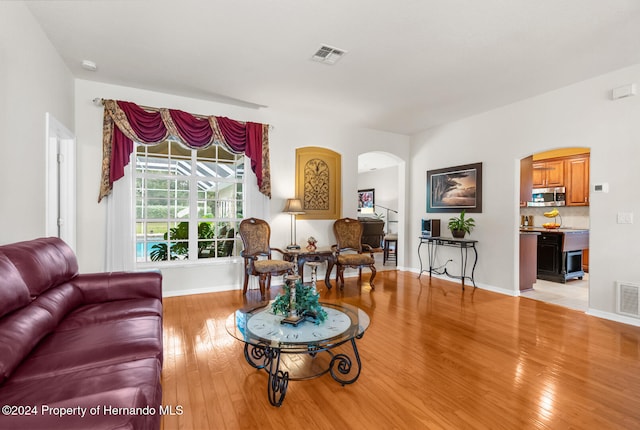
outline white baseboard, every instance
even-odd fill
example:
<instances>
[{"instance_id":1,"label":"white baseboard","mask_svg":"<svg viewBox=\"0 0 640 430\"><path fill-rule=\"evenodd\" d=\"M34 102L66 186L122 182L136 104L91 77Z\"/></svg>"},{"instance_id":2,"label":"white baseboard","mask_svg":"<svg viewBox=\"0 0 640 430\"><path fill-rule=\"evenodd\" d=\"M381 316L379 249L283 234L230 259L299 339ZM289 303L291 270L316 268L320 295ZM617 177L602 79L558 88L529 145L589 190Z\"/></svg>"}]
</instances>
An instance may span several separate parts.
<instances>
[{"instance_id":1,"label":"white baseboard","mask_svg":"<svg viewBox=\"0 0 640 430\"><path fill-rule=\"evenodd\" d=\"M502 294L510 296L518 296L520 292L509 290L491 285L478 282L474 282L477 288ZM444 275L432 274L432 277L451 282L456 283L456 282L461 283L460 280ZM420 273L419 269L414 268L404 269L405 270L414 273L417 275ZM465 279L465 288L473 287L473 283ZM429 277L429 272L423 270L422 277Z\"/></svg>"},{"instance_id":2,"label":"white baseboard","mask_svg":"<svg viewBox=\"0 0 640 430\"><path fill-rule=\"evenodd\" d=\"M195 289L181 290L163 291L163 297L173 297L190 295L210 293L226 291L235 290L240 290L242 286L236 285L226 285L222 286L209 286Z\"/></svg>"},{"instance_id":3,"label":"white baseboard","mask_svg":"<svg viewBox=\"0 0 640 430\"><path fill-rule=\"evenodd\" d=\"M640 319L625 316L614 313L597 310L589 308L585 314L593 316L600 318L622 323L635 326L640 326Z\"/></svg>"}]
</instances>

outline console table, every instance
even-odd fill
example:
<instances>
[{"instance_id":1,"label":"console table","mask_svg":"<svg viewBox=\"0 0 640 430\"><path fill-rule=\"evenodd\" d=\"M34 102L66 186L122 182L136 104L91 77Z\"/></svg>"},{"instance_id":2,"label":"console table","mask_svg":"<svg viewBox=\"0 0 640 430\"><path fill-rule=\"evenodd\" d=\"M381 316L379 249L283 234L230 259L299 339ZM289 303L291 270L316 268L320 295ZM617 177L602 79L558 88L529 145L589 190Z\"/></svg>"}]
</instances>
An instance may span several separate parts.
<instances>
[{"instance_id":1,"label":"console table","mask_svg":"<svg viewBox=\"0 0 640 430\"><path fill-rule=\"evenodd\" d=\"M426 243L428 248L429 266L428 271L431 279L432 273L440 275L444 274L452 278L461 280L463 291L466 279L471 280L475 289L474 273L478 256L476 246L477 240L462 239L442 237L419 237L418 254L420 265L420 273L418 279L426 269L423 270L423 265L420 250L422 244ZM441 271L437 268L433 266L437 255L437 251L440 246L455 247L460 249L461 267L461 275L450 274L445 267ZM471 248L474 253L474 261L470 276L466 276L468 259L468 252Z\"/></svg>"},{"instance_id":2,"label":"console table","mask_svg":"<svg viewBox=\"0 0 640 430\"><path fill-rule=\"evenodd\" d=\"M336 262L336 258L334 252L329 248L319 248L313 251L310 251L304 248L297 250L284 250L283 259L287 261L294 262L297 258L298 269L298 273L301 277L301 278L304 283L303 272L305 262L327 262L327 268L324 282L328 289L332 288L330 281L331 272Z\"/></svg>"},{"instance_id":3,"label":"console table","mask_svg":"<svg viewBox=\"0 0 640 430\"><path fill-rule=\"evenodd\" d=\"M244 355L246 360L253 368L265 370L268 374L267 391L270 403L274 406L281 406L285 397L289 381L306 380L330 373L333 379L342 385L353 384L359 377L362 365L355 341L362 338L370 323L370 319L366 312L352 305L341 303L320 303L327 314L327 319L319 325L312 321L304 321L296 326L280 324L284 316L273 314L270 303L255 309L240 309L229 316L226 322L226 330L230 335L244 343ZM340 349L337 353L332 350L344 344L351 344L351 350L346 347ZM292 360L288 356L295 356Z\"/></svg>"}]
</instances>

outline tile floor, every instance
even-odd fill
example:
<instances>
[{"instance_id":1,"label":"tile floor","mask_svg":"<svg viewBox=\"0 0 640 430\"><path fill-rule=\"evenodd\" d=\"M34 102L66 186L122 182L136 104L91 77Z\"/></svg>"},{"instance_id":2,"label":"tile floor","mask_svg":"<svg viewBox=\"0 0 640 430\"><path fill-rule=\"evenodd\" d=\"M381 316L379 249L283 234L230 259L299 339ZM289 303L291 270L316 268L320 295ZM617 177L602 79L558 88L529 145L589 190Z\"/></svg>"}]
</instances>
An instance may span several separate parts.
<instances>
[{"instance_id":1,"label":"tile floor","mask_svg":"<svg viewBox=\"0 0 640 430\"><path fill-rule=\"evenodd\" d=\"M588 299L589 287L588 274L581 280L572 280L568 281L564 284L546 281L538 279L534 285L532 290L521 293L521 296L554 304L586 312L588 309Z\"/></svg>"}]
</instances>

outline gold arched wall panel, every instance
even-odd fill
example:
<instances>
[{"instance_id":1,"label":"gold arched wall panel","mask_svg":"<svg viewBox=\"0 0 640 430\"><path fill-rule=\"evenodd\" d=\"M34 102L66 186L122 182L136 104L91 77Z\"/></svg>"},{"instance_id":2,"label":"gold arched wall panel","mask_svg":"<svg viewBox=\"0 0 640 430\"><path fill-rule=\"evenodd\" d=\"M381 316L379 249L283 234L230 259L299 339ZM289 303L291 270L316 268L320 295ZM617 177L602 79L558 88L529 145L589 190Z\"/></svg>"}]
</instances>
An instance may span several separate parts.
<instances>
[{"instance_id":1,"label":"gold arched wall panel","mask_svg":"<svg viewBox=\"0 0 640 430\"><path fill-rule=\"evenodd\" d=\"M302 202L305 214L297 215L298 219L341 219L341 154L328 149L319 147L304 147L296 149L296 195Z\"/></svg>"}]
</instances>

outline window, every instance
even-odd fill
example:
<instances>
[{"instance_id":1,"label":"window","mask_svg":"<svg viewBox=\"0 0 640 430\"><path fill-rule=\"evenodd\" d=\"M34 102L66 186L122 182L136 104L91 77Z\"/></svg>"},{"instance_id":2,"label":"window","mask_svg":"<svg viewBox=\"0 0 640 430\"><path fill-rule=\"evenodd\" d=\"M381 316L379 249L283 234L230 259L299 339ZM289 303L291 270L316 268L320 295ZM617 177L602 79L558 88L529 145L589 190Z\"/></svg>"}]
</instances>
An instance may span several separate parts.
<instances>
[{"instance_id":1,"label":"window","mask_svg":"<svg viewBox=\"0 0 640 430\"><path fill-rule=\"evenodd\" d=\"M223 258L237 256L242 248L237 235L239 222L243 218L244 196L244 155L231 153L218 144L202 150L189 149L174 141L166 141L156 146L138 145L136 151L135 199L136 203L136 262L163 261L194 261L206 258Z\"/></svg>"}]
</instances>

